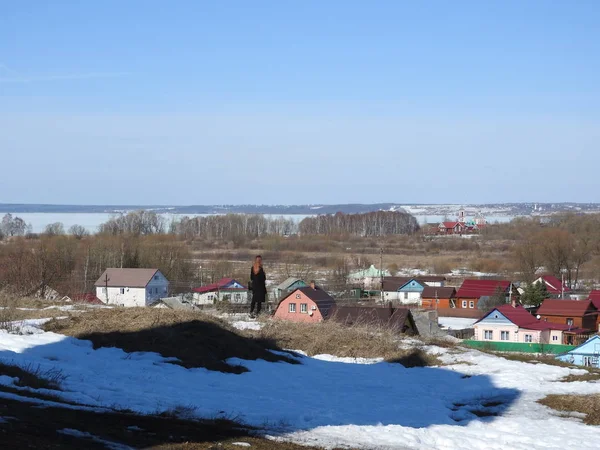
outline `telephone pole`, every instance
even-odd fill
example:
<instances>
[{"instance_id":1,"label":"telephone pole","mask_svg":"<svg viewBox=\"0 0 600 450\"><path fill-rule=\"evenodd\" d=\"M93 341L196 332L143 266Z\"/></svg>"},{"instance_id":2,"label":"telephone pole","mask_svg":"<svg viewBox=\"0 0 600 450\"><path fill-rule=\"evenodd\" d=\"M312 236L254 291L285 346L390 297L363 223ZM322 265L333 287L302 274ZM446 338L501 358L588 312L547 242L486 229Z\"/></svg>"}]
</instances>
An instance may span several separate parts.
<instances>
[{"instance_id":1,"label":"telephone pole","mask_svg":"<svg viewBox=\"0 0 600 450\"><path fill-rule=\"evenodd\" d=\"M108 288L108 283L110 280L107 273L105 273L104 281L105 285L105 289L106 301L107 305L109 303Z\"/></svg>"},{"instance_id":2,"label":"telephone pole","mask_svg":"<svg viewBox=\"0 0 600 450\"><path fill-rule=\"evenodd\" d=\"M381 247L380 252L380 293L381 303L384 304L384 300L383 285L384 281L383 270L383 247Z\"/></svg>"}]
</instances>

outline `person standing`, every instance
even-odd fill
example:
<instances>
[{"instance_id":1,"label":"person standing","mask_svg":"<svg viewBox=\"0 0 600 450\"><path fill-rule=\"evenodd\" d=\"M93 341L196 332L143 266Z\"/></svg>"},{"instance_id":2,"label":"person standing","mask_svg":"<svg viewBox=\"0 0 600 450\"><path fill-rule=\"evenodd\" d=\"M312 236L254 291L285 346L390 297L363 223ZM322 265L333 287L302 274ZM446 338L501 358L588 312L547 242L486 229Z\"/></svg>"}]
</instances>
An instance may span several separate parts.
<instances>
[{"instance_id":1,"label":"person standing","mask_svg":"<svg viewBox=\"0 0 600 450\"><path fill-rule=\"evenodd\" d=\"M263 268L261 255L256 255L251 271L250 280L250 289L252 292L252 297L250 309L250 316L255 317L260 314L262 306L262 302L266 301L266 275ZM256 316L254 313L256 308Z\"/></svg>"}]
</instances>

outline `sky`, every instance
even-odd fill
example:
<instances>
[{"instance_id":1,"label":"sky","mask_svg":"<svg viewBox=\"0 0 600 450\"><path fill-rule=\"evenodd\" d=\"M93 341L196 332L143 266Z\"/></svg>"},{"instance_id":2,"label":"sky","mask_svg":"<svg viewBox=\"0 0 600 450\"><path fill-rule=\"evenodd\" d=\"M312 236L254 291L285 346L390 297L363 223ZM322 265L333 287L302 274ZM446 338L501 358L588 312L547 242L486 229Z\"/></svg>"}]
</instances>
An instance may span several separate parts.
<instances>
[{"instance_id":1,"label":"sky","mask_svg":"<svg viewBox=\"0 0 600 450\"><path fill-rule=\"evenodd\" d=\"M2 0L0 12L0 203L111 204L210 204L405 203L599 202L597 168L600 163L600 5L596 0L564 2L526 0L516 1L290 1L105 1L99 2Z\"/></svg>"}]
</instances>

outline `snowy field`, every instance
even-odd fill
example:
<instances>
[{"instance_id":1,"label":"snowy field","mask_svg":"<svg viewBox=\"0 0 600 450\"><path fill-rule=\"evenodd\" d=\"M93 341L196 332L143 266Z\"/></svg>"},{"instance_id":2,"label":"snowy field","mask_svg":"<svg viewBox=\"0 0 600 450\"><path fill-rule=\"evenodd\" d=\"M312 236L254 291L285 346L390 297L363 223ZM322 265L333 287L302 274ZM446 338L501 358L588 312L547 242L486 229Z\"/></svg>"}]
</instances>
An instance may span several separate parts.
<instances>
[{"instance_id":1,"label":"snowy field","mask_svg":"<svg viewBox=\"0 0 600 450\"><path fill-rule=\"evenodd\" d=\"M438 317L438 323L442 329L446 329L459 330L472 327L473 325L478 319L461 318L449 317Z\"/></svg>"},{"instance_id":2,"label":"snowy field","mask_svg":"<svg viewBox=\"0 0 600 450\"><path fill-rule=\"evenodd\" d=\"M0 361L25 367L39 367L42 371L57 369L67 376L59 394L64 399L94 408L129 409L142 413L155 413L190 405L198 417L236 417L249 425L268 426L272 438L328 447L338 446L372 449L562 449L575 442L578 449L598 449L600 428L585 425L576 418L563 418L536 402L548 394L583 394L600 393L600 384L592 382L556 382L569 374L582 374L583 370L511 361L474 350L456 351L438 347L427 347L428 351L436 353L446 365L440 367L408 368L375 360L339 358L327 355L313 357L299 356L300 365L239 360L228 361L246 366L250 371L240 375L181 367L154 353L128 353L116 348L93 349L90 342L39 330L41 320L24 322L21 336L0 331ZM0 375L0 384L20 389L12 378ZM248 328L252 322L238 321L237 328ZM15 398L14 394L0 392L0 396Z\"/></svg>"}]
</instances>

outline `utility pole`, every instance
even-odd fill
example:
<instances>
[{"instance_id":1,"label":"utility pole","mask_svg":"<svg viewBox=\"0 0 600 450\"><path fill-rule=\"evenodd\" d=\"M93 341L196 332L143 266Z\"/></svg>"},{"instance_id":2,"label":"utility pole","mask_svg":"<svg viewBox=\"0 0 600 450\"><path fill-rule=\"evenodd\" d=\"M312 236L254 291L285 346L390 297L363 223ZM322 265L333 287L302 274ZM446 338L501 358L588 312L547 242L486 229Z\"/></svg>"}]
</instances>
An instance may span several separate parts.
<instances>
[{"instance_id":1,"label":"utility pole","mask_svg":"<svg viewBox=\"0 0 600 450\"><path fill-rule=\"evenodd\" d=\"M512 304L512 281L509 286L509 304L513 305Z\"/></svg>"},{"instance_id":2,"label":"utility pole","mask_svg":"<svg viewBox=\"0 0 600 450\"><path fill-rule=\"evenodd\" d=\"M381 303L384 304L384 299L383 286L384 282L383 269L383 247L381 247L380 250L380 293Z\"/></svg>"},{"instance_id":3,"label":"utility pole","mask_svg":"<svg viewBox=\"0 0 600 450\"><path fill-rule=\"evenodd\" d=\"M105 273L104 281L105 285L105 289L106 301L107 305L109 303L108 288L108 283L110 280L107 273Z\"/></svg>"}]
</instances>

